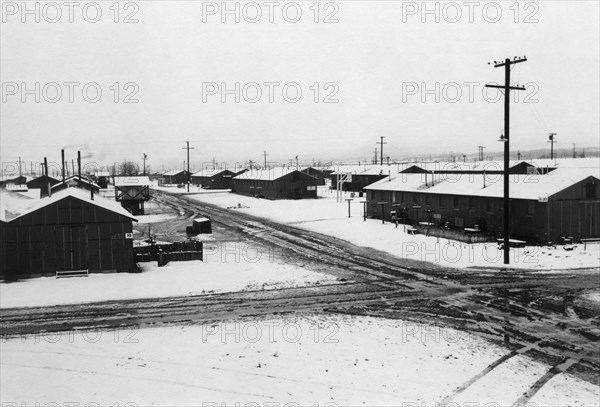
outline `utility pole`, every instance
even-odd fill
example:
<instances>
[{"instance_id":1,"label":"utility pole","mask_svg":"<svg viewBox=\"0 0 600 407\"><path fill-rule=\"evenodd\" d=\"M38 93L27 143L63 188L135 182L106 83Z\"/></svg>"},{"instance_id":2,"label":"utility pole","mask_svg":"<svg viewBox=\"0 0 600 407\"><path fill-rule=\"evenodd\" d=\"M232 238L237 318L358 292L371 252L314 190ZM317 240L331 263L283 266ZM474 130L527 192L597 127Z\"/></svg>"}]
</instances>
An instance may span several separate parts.
<instances>
[{"instance_id":1,"label":"utility pole","mask_svg":"<svg viewBox=\"0 0 600 407\"><path fill-rule=\"evenodd\" d=\"M19 183L22 175L21 162L21 157L18 158L19 164Z\"/></svg>"},{"instance_id":2,"label":"utility pole","mask_svg":"<svg viewBox=\"0 0 600 407\"><path fill-rule=\"evenodd\" d=\"M551 150L550 157L551 161L554 157L553 148L553 146L555 142L555 135L556 137L557 133L549 133L548 136L549 136L549 140L548 141L551 145Z\"/></svg>"},{"instance_id":3,"label":"utility pole","mask_svg":"<svg viewBox=\"0 0 600 407\"><path fill-rule=\"evenodd\" d=\"M519 150L517 153L517 157L520 162L521 159L521 154Z\"/></svg>"},{"instance_id":4,"label":"utility pole","mask_svg":"<svg viewBox=\"0 0 600 407\"><path fill-rule=\"evenodd\" d=\"M504 136L502 140L504 143L504 169L503 173L504 189L503 221L504 231L503 241L504 260L504 264L509 264L510 260L509 251L509 214L510 216L509 206L510 202L509 197L509 164L510 150L509 146L510 134L510 90L525 90L525 88L520 86L511 86L510 81L511 65L527 61L526 57L521 58L515 57L512 61L507 57L504 62L494 61L494 67L504 67L505 73L505 81L504 85L486 85L486 87L495 88L504 90Z\"/></svg>"},{"instance_id":5,"label":"utility pole","mask_svg":"<svg viewBox=\"0 0 600 407\"><path fill-rule=\"evenodd\" d=\"M143 153L143 174L145 177L146 173L146 163L145 165L147 157L146 153Z\"/></svg>"},{"instance_id":6,"label":"utility pole","mask_svg":"<svg viewBox=\"0 0 600 407\"><path fill-rule=\"evenodd\" d=\"M383 165L383 145L388 143L383 141L385 137L386 136L380 136L380 141L375 144L380 144L380 165ZM375 154L375 159L377 162L377 157ZM375 164L377 163L376 161Z\"/></svg>"},{"instance_id":7,"label":"utility pole","mask_svg":"<svg viewBox=\"0 0 600 407\"><path fill-rule=\"evenodd\" d=\"M266 151L263 152L264 160L264 168L267 169L267 155L268 155Z\"/></svg>"},{"instance_id":8,"label":"utility pole","mask_svg":"<svg viewBox=\"0 0 600 407\"><path fill-rule=\"evenodd\" d=\"M484 151L483 151L485 147L483 146L478 146L478 153L479 161L483 161L484 157Z\"/></svg>"},{"instance_id":9,"label":"utility pole","mask_svg":"<svg viewBox=\"0 0 600 407\"><path fill-rule=\"evenodd\" d=\"M376 164L377 162L377 151L378 151L376 147L374 150L374 157L373 164Z\"/></svg>"},{"instance_id":10,"label":"utility pole","mask_svg":"<svg viewBox=\"0 0 600 407\"><path fill-rule=\"evenodd\" d=\"M298 155L295 156L296 166L296 170L299 170L299 160Z\"/></svg>"},{"instance_id":11,"label":"utility pole","mask_svg":"<svg viewBox=\"0 0 600 407\"><path fill-rule=\"evenodd\" d=\"M191 183L190 177L189 164L190 160L189 155L189 150L191 149L195 149L194 147L190 147L189 145L189 141L186 141L186 147L181 148L187 150L187 192L189 192L190 188L190 181Z\"/></svg>"}]
</instances>

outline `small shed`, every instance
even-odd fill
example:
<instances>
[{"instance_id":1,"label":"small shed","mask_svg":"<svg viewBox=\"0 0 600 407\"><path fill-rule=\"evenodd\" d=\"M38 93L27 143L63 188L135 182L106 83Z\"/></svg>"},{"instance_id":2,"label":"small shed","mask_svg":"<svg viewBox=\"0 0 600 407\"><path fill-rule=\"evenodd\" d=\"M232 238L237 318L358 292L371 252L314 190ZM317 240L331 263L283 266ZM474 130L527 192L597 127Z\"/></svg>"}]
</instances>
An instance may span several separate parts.
<instances>
[{"instance_id":1,"label":"small shed","mask_svg":"<svg viewBox=\"0 0 600 407\"><path fill-rule=\"evenodd\" d=\"M212 233L212 230L211 219L207 217L200 217L202 218L197 218L193 220L193 229L194 233L199 234L208 234Z\"/></svg>"}]
</instances>

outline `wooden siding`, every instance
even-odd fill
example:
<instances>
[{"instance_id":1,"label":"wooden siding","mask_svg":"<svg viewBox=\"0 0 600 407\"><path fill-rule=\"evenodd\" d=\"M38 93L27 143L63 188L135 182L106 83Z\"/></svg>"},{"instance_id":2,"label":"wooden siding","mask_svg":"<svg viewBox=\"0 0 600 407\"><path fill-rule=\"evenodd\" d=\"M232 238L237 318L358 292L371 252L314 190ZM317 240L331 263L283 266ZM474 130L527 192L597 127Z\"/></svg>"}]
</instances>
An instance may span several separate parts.
<instances>
[{"instance_id":1,"label":"wooden siding","mask_svg":"<svg viewBox=\"0 0 600 407\"><path fill-rule=\"evenodd\" d=\"M233 178L233 192L241 194L271 199L296 199L317 198L317 179L299 171L293 171L286 175L275 180L258 180L239 178Z\"/></svg>"},{"instance_id":2,"label":"wooden siding","mask_svg":"<svg viewBox=\"0 0 600 407\"><path fill-rule=\"evenodd\" d=\"M511 237L519 238L538 243L544 243L548 241L558 241L561 235L571 236L577 239L595 237L600 237L600 199L591 196L600 197L600 183L590 177L550 197L546 203L537 200L511 199L510 210L510 223ZM384 218L391 221L390 212L400 210L392 204L401 204L408 209L406 213L407 223L416 223L414 205L422 206L418 211L418 221L427 221L429 216L425 211L429 209L441 216L441 222L451 221L458 227L471 227L475 224L493 233L501 233L503 229L503 197L488 197L393 191L377 191L367 190L367 214L372 217L381 218L381 206L377 202L387 202L384 206Z\"/></svg>"},{"instance_id":3,"label":"wooden siding","mask_svg":"<svg viewBox=\"0 0 600 407\"><path fill-rule=\"evenodd\" d=\"M57 270L69 270L88 269L92 271L130 271L134 268L133 257L133 239L126 239L126 233L132 233L132 220L119 214L72 197L66 198L7 223L3 223L1 228L2 268L1 274L3 278L10 278L40 275L54 275Z\"/></svg>"},{"instance_id":4,"label":"wooden siding","mask_svg":"<svg viewBox=\"0 0 600 407\"><path fill-rule=\"evenodd\" d=\"M212 176L202 176L192 175L192 183L196 185L202 186L202 188L211 189L233 189L233 177L238 174L229 170L225 170Z\"/></svg>"}]
</instances>

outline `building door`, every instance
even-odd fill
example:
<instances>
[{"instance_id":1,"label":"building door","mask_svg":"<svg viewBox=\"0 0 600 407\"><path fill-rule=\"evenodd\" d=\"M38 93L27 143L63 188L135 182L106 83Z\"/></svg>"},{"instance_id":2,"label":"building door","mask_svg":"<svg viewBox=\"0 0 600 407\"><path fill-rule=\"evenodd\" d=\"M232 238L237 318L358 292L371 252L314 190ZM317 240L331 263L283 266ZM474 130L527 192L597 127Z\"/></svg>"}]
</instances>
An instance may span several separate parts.
<instances>
[{"instance_id":1,"label":"building door","mask_svg":"<svg viewBox=\"0 0 600 407\"><path fill-rule=\"evenodd\" d=\"M55 238L56 270L84 270L88 268L88 236L86 226L59 226L55 227Z\"/></svg>"}]
</instances>

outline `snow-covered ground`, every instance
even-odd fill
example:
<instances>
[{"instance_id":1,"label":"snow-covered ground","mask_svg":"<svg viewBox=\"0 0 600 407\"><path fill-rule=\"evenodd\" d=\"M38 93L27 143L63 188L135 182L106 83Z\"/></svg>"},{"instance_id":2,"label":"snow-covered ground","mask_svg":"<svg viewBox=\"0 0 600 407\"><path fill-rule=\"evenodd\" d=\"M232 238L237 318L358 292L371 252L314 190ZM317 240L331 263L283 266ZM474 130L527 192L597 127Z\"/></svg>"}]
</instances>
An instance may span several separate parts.
<instances>
[{"instance_id":1,"label":"snow-covered ground","mask_svg":"<svg viewBox=\"0 0 600 407\"><path fill-rule=\"evenodd\" d=\"M230 192L229 188L225 190L209 189L204 189L200 187L191 184L188 192L187 187L180 188L176 186L162 186L154 185L150 188L157 190L174 194L217 194L225 192Z\"/></svg>"},{"instance_id":2,"label":"snow-covered ground","mask_svg":"<svg viewBox=\"0 0 600 407\"><path fill-rule=\"evenodd\" d=\"M169 214L163 213L165 214L158 214L140 215L136 215L136 219L138 220L138 224L145 224L161 222L170 219L177 217L177 215L175 214Z\"/></svg>"},{"instance_id":3,"label":"snow-covered ground","mask_svg":"<svg viewBox=\"0 0 600 407\"><path fill-rule=\"evenodd\" d=\"M1 402L31 405L53 402L61 406L68 402L95 405L169 405L220 406L225 405L282 406L287 405L330 406L385 405L419 407L439 402L510 351L461 332L380 318L313 314L283 318L251 320L204 325L163 327L137 330L76 332L10 339L1 343ZM516 355L489 372L448 402L459 406L511 405L551 367L521 355ZM598 387L562 372L550 380L529 402L529 406L595 406L600 396Z\"/></svg>"},{"instance_id":4,"label":"snow-covered ground","mask_svg":"<svg viewBox=\"0 0 600 407\"><path fill-rule=\"evenodd\" d=\"M166 297L246 290L298 287L335 282L336 278L329 275L312 272L295 266L278 262L266 256L262 257L256 262L245 261L243 255L235 255L214 251L205 257L205 261L172 262L159 269L156 262L140 263L143 273L117 273L103 274L93 273L88 277L57 279L53 277L43 277L17 282L0 284L0 308L44 306L63 304L71 304L125 299Z\"/></svg>"},{"instance_id":5,"label":"snow-covered ground","mask_svg":"<svg viewBox=\"0 0 600 407\"><path fill-rule=\"evenodd\" d=\"M363 198L355 198L351 203L351 217L348 219L348 205L346 201L340 203L336 202L336 192L319 187L320 199L292 200L279 200L273 201L229 193L194 194L189 196L195 200L212 204L225 208L241 205L240 210L250 214L333 236L361 246L370 247L404 258L433 262L446 266L463 268L467 267L503 268L503 253L495 243L468 244L442 238L430 237L421 234L409 235L401 224L397 228L390 222L382 224L381 220L371 219L363 220ZM577 245L573 251L566 251L560 246L553 248L530 246L511 250L511 268L542 270L558 270L597 267L600 263L600 245L592 243L584 250L584 245ZM344 199L350 197L350 193L345 193Z\"/></svg>"}]
</instances>

